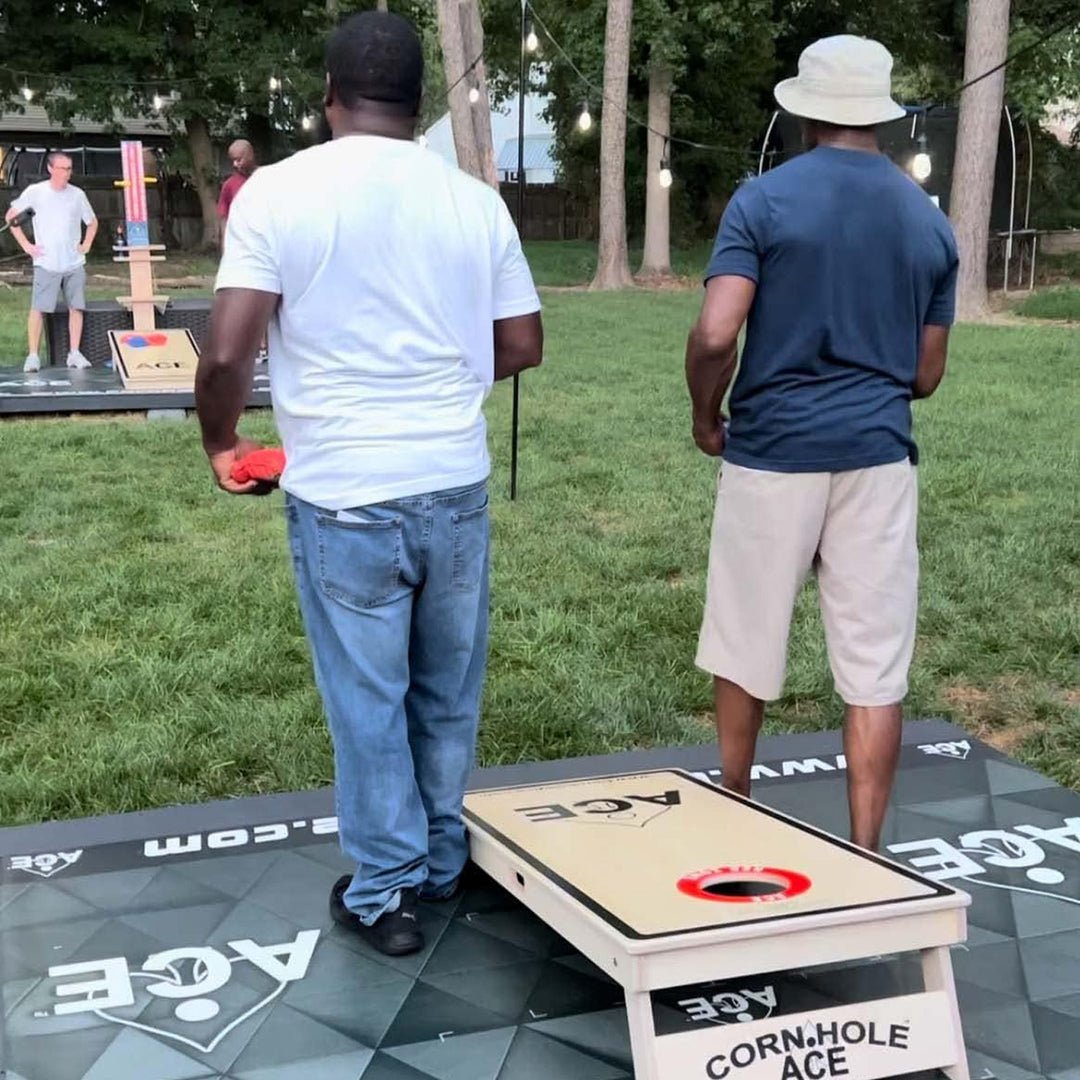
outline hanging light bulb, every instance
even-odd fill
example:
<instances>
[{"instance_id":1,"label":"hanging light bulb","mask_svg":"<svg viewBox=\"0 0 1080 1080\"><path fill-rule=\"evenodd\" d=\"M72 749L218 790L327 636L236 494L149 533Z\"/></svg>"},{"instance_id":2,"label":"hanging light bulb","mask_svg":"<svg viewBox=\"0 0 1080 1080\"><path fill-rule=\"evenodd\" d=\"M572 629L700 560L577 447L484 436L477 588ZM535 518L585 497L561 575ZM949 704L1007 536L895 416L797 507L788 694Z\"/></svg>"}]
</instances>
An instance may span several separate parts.
<instances>
[{"instance_id":1,"label":"hanging light bulb","mask_svg":"<svg viewBox=\"0 0 1080 1080\"><path fill-rule=\"evenodd\" d=\"M578 118L577 125L580 131L584 133L589 131L594 123L590 113L587 100L583 104L581 113Z\"/></svg>"},{"instance_id":2,"label":"hanging light bulb","mask_svg":"<svg viewBox=\"0 0 1080 1080\"><path fill-rule=\"evenodd\" d=\"M658 179L659 183L662 188L667 189L671 187L673 183L673 175L669 166L669 162L665 159L661 164Z\"/></svg>"},{"instance_id":3,"label":"hanging light bulb","mask_svg":"<svg viewBox=\"0 0 1080 1080\"><path fill-rule=\"evenodd\" d=\"M280 81L276 76L270 75L268 82L269 89L272 93L278 91L282 85Z\"/></svg>"},{"instance_id":4,"label":"hanging light bulb","mask_svg":"<svg viewBox=\"0 0 1080 1080\"><path fill-rule=\"evenodd\" d=\"M481 95L479 89L475 86L470 89L468 97L471 104L477 104L480 100Z\"/></svg>"},{"instance_id":5,"label":"hanging light bulb","mask_svg":"<svg viewBox=\"0 0 1080 1080\"><path fill-rule=\"evenodd\" d=\"M152 106L154 110L160 112L164 105L164 101L161 95L157 93L155 93L152 100Z\"/></svg>"},{"instance_id":6,"label":"hanging light bulb","mask_svg":"<svg viewBox=\"0 0 1080 1080\"><path fill-rule=\"evenodd\" d=\"M303 130L308 131L311 129L313 122L310 116L305 115L302 119L301 124Z\"/></svg>"},{"instance_id":7,"label":"hanging light bulb","mask_svg":"<svg viewBox=\"0 0 1080 1080\"><path fill-rule=\"evenodd\" d=\"M532 26L530 25L527 36L526 37L525 46L528 52L532 53L536 52L539 47L539 39Z\"/></svg>"},{"instance_id":8,"label":"hanging light bulb","mask_svg":"<svg viewBox=\"0 0 1080 1080\"><path fill-rule=\"evenodd\" d=\"M918 137L918 151L912 160L911 169L914 178L920 183L926 182L932 171L932 163L928 151L925 131Z\"/></svg>"},{"instance_id":9,"label":"hanging light bulb","mask_svg":"<svg viewBox=\"0 0 1080 1080\"><path fill-rule=\"evenodd\" d=\"M22 95L27 102L30 102L34 96L34 91L28 86L24 85L21 91Z\"/></svg>"}]
</instances>

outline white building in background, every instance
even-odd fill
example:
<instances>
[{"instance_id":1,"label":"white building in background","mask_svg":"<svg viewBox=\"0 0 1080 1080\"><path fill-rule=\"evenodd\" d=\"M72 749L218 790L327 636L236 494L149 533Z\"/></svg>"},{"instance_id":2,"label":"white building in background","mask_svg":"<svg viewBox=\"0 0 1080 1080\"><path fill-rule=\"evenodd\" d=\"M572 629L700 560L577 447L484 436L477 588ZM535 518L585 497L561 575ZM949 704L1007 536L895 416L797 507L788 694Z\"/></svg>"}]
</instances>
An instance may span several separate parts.
<instances>
[{"instance_id":1,"label":"white building in background","mask_svg":"<svg viewBox=\"0 0 1080 1080\"><path fill-rule=\"evenodd\" d=\"M530 95L526 97L525 124L525 171L527 184L551 184L555 182L557 166L553 156L555 138L553 127L543 115L550 100L548 96ZM492 137L497 169L501 181L516 181L518 150L518 99L516 95L497 105L490 105ZM424 132L429 149L453 164L458 164L454 145L450 113L446 114Z\"/></svg>"}]
</instances>

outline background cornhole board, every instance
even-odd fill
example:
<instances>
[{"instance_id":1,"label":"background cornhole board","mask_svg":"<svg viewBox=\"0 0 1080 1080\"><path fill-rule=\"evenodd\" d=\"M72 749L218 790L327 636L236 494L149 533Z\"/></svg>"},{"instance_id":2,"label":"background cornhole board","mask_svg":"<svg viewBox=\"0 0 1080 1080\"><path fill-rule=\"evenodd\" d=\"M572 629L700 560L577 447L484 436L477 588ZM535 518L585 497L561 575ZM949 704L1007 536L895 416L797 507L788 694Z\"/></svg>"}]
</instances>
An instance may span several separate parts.
<instances>
[{"instance_id":1,"label":"background cornhole board","mask_svg":"<svg viewBox=\"0 0 1080 1080\"><path fill-rule=\"evenodd\" d=\"M147 331L125 330L109 330L108 335L116 369L120 374L125 388L193 389L200 349L189 329L157 329Z\"/></svg>"},{"instance_id":2,"label":"background cornhole board","mask_svg":"<svg viewBox=\"0 0 1080 1080\"><path fill-rule=\"evenodd\" d=\"M968 896L776 811L713 786L677 769L474 792L466 796L464 812L474 861L625 989L637 1080L689 1076L723 1080L817 1080L841 1075L861 1080L940 1067L955 1080L968 1080L949 947L965 940ZM909 951L922 953L925 992L684 1035L656 1035L650 992L674 986L829 964ZM711 897L707 886L722 880L772 880L786 884L781 893L724 899ZM831 1025L861 1038L828 1046L809 1032ZM745 1060L761 1036L768 1046L791 1047L791 1054L769 1053Z\"/></svg>"}]
</instances>

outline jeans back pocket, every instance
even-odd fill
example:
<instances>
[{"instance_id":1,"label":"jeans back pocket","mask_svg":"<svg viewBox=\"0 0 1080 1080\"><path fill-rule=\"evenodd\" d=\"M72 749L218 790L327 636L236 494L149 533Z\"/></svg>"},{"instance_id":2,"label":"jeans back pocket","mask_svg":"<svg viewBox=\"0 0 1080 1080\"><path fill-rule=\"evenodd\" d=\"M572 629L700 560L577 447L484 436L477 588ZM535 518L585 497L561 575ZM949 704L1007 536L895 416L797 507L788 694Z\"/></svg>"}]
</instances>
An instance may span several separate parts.
<instances>
[{"instance_id":1,"label":"jeans back pocket","mask_svg":"<svg viewBox=\"0 0 1080 1080\"><path fill-rule=\"evenodd\" d=\"M365 521L345 521L319 513L316 518L320 588L325 595L352 610L363 610L378 606L392 600L400 585L403 533L401 518Z\"/></svg>"},{"instance_id":2,"label":"jeans back pocket","mask_svg":"<svg viewBox=\"0 0 1080 1080\"><path fill-rule=\"evenodd\" d=\"M453 513L451 519L453 534L453 588L462 591L474 591L479 589L487 562L489 535L488 497L485 492L482 505L476 508Z\"/></svg>"}]
</instances>

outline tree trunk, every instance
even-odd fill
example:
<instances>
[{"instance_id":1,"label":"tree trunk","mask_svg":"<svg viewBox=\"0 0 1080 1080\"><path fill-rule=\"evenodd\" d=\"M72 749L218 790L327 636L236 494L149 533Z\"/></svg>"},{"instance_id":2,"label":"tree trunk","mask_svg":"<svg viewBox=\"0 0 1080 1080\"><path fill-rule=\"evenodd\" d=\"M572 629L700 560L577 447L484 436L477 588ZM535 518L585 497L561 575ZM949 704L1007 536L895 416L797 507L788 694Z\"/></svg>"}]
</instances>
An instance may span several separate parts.
<instances>
[{"instance_id":1,"label":"tree trunk","mask_svg":"<svg viewBox=\"0 0 1080 1080\"><path fill-rule=\"evenodd\" d=\"M474 107L468 97L473 84L472 77L462 77L472 58L466 59L459 0L437 0L438 19L445 73L448 85L453 87L449 95L451 121L458 167L474 176L481 176L480 161L472 115Z\"/></svg>"},{"instance_id":2,"label":"tree trunk","mask_svg":"<svg viewBox=\"0 0 1080 1080\"><path fill-rule=\"evenodd\" d=\"M326 0L326 9L328 16L334 19L339 18L340 11L339 0Z\"/></svg>"},{"instance_id":3,"label":"tree trunk","mask_svg":"<svg viewBox=\"0 0 1080 1080\"><path fill-rule=\"evenodd\" d=\"M632 285L627 249L625 189L626 113L627 102L632 0L607 0L601 141L600 230L597 271L591 289L620 289Z\"/></svg>"},{"instance_id":4,"label":"tree trunk","mask_svg":"<svg viewBox=\"0 0 1080 1080\"><path fill-rule=\"evenodd\" d=\"M387 0L377 0L376 10L385 12L388 11Z\"/></svg>"},{"instance_id":5,"label":"tree trunk","mask_svg":"<svg viewBox=\"0 0 1080 1080\"><path fill-rule=\"evenodd\" d=\"M498 191L499 187L494 151L485 63L481 60L472 71L472 80L479 90L481 97L479 103L470 107L479 170L475 175ZM462 39L466 65L483 56L484 42L482 23L477 0L459 0Z\"/></svg>"},{"instance_id":6,"label":"tree trunk","mask_svg":"<svg viewBox=\"0 0 1080 1080\"><path fill-rule=\"evenodd\" d=\"M648 122L650 130L648 136L646 210L644 252L639 276L645 278L671 276L670 253L670 189L660 185L660 174L671 123L672 75L670 67L663 63L657 63L650 68Z\"/></svg>"},{"instance_id":7,"label":"tree trunk","mask_svg":"<svg viewBox=\"0 0 1080 1080\"><path fill-rule=\"evenodd\" d=\"M988 312L987 265L991 208L1004 93L1005 73L1003 69L963 91L960 102L956 151L950 203L950 210L959 248L958 317L962 319L978 318ZM1001 63L1007 55L1009 27L1009 0L979 0L968 5L964 79L968 81Z\"/></svg>"},{"instance_id":8,"label":"tree trunk","mask_svg":"<svg viewBox=\"0 0 1080 1080\"><path fill-rule=\"evenodd\" d=\"M192 179L199 198L202 220L202 234L199 247L205 250L216 248L218 242L217 189L217 171L215 167L213 146L206 121L201 117L190 117L185 120L185 128L192 161Z\"/></svg>"}]
</instances>

